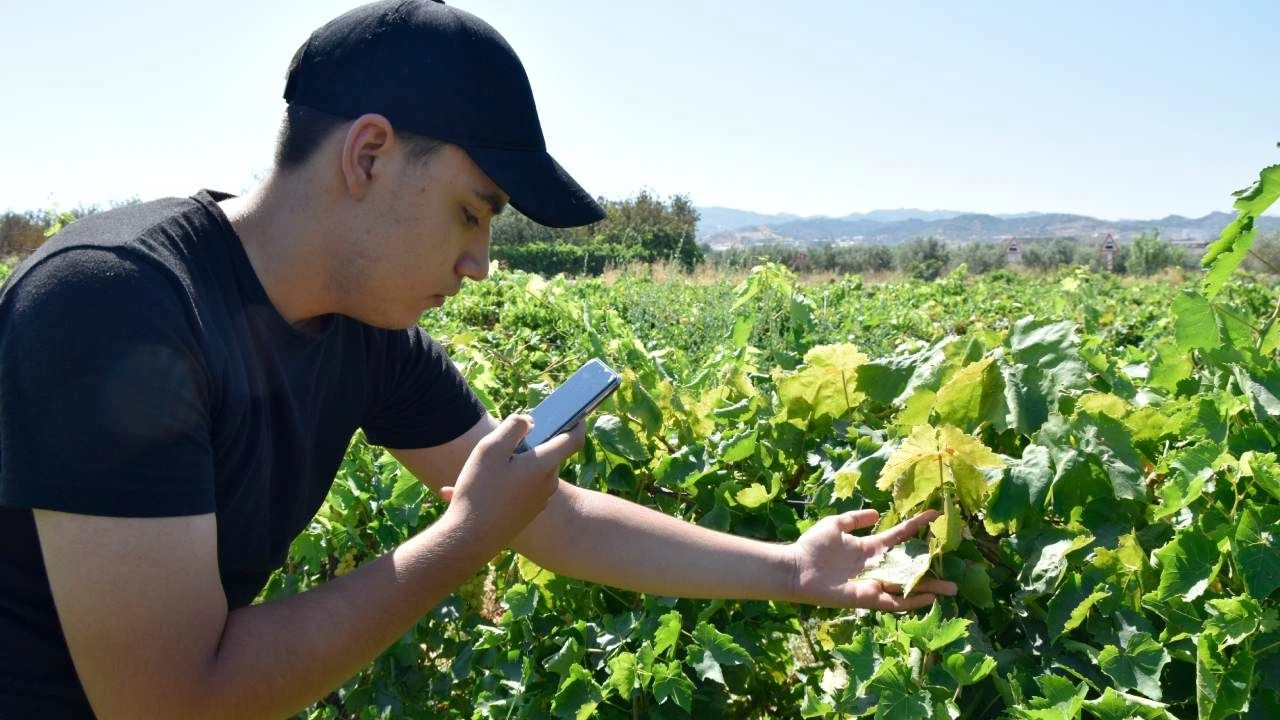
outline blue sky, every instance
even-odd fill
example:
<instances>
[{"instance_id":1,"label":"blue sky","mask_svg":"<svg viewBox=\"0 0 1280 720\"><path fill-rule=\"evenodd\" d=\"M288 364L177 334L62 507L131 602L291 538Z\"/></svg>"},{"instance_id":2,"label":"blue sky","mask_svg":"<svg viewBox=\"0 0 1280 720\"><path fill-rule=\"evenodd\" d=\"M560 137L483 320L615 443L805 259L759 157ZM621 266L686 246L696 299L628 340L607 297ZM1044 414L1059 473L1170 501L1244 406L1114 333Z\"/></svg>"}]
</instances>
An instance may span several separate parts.
<instances>
[{"instance_id":1,"label":"blue sky","mask_svg":"<svg viewBox=\"0 0 1280 720\"><path fill-rule=\"evenodd\" d=\"M874 2L717 0L652 3L558 0L455 0L499 29L520 54L530 75L551 152L593 194L619 198L646 189L661 196L685 193L698 205L835 216L880 208L912 207L990 212L1057 211L1116 218L1150 218L1230 209L1230 192L1250 183L1264 165L1280 162L1280 103L1274 57L1280 2ZM294 50L314 28L354 4L329 0L229 0L201 4L119 1L7 4L0 27L0 81L6 93L0 119L0 209L23 210L189 194L202 187L244 192L266 173L281 111L284 71Z\"/></svg>"}]
</instances>

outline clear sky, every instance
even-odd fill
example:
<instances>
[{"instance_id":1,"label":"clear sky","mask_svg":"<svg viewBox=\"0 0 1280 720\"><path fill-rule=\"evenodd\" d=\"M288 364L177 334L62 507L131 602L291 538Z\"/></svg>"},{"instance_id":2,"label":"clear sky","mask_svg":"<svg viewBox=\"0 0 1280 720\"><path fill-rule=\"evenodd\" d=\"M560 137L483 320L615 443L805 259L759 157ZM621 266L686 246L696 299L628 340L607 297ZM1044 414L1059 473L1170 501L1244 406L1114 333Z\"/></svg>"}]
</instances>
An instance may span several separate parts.
<instances>
[{"instance_id":1,"label":"clear sky","mask_svg":"<svg viewBox=\"0 0 1280 720\"><path fill-rule=\"evenodd\" d=\"M455 0L495 26L520 53L531 79L551 153L593 194L618 198L646 189L659 195L687 194L696 205L835 216L881 208L913 207L999 213L1031 211L1075 212L1106 218L1150 218L1230 209L1230 192L1252 182L1262 166L1280 161L1280 75L1274 65L1280 1L983 2L851 0L621 2L613 0ZM39 3L0 0L0 209L24 210L190 194L202 186L243 193L267 172L281 111L284 73L292 53L315 27L357 3L328 0L222 0L208 4L139 0Z\"/></svg>"}]
</instances>

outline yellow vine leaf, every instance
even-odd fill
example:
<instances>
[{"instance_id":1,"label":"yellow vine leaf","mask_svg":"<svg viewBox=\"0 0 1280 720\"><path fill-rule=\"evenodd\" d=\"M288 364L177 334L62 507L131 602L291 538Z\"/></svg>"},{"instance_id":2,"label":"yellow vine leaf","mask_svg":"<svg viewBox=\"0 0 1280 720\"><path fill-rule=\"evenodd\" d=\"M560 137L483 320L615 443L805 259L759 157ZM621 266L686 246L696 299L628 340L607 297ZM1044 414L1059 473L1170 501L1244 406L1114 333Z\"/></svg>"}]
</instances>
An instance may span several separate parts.
<instances>
[{"instance_id":1,"label":"yellow vine leaf","mask_svg":"<svg viewBox=\"0 0 1280 720\"><path fill-rule=\"evenodd\" d=\"M1003 460L975 438L952 426L937 428L927 425L917 426L887 461L877 481L877 487L882 490L893 490L894 502L898 511L905 515L927 500L945 484L957 489L958 498L968 511L974 512L983 500L986 493L983 476L978 470L1004 467Z\"/></svg>"}]
</instances>

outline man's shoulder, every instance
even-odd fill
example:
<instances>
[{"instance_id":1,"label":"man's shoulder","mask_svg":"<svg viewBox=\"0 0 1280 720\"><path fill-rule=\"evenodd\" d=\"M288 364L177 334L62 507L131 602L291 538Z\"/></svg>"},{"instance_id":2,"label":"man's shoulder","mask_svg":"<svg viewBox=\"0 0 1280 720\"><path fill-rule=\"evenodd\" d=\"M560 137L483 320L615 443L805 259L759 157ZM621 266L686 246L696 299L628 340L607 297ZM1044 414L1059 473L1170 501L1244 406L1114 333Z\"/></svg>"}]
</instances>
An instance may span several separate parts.
<instances>
[{"instance_id":1,"label":"man's shoulder","mask_svg":"<svg viewBox=\"0 0 1280 720\"><path fill-rule=\"evenodd\" d=\"M13 273L0 296L0 317L10 321L54 322L79 315L78 320L90 320L95 316L101 317L113 307L155 302L171 302L181 298L181 284L170 268L126 247L69 246L31 258Z\"/></svg>"},{"instance_id":2,"label":"man's shoulder","mask_svg":"<svg viewBox=\"0 0 1280 720\"><path fill-rule=\"evenodd\" d=\"M88 215L69 224L40 247L32 256L32 260L38 262L41 257L77 249L101 249L128 248L153 236L163 234L175 223L181 224L184 217L201 208L196 198L164 198L156 200L124 206Z\"/></svg>"},{"instance_id":3,"label":"man's shoulder","mask_svg":"<svg viewBox=\"0 0 1280 720\"><path fill-rule=\"evenodd\" d=\"M0 292L0 314L31 312L42 308L83 307L86 311L101 310L120 303L181 300L186 293L191 266L192 238L199 235L201 208L194 199L167 198L86 216L63 229L16 268Z\"/></svg>"}]
</instances>

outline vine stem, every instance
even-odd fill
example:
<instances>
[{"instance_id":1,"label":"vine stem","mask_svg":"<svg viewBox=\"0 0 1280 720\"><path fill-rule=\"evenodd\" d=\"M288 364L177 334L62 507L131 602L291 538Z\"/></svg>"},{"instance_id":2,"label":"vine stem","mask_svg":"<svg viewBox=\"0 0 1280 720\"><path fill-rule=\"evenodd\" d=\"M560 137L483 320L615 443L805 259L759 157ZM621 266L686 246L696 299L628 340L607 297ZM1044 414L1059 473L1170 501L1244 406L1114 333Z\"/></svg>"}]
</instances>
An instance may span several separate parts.
<instances>
[{"instance_id":1,"label":"vine stem","mask_svg":"<svg viewBox=\"0 0 1280 720\"><path fill-rule=\"evenodd\" d=\"M813 642L807 627L803 622L800 625L803 637L816 664L819 660L819 654Z\"/></svg>"},{"instance_id":2,"label":"vine stem","mask_svg":"<svg viewBox=\"0 0 1280 720\"><path fill-rule=\"evenodd\" d=\"M1276 649L1280 649L1280 641L1276 641L1264 647L1260 650L1255 650L1252 654L1256 657L1263 655L1271 651Z\"/></svg>"},{"instance_id":3,"label":"vine stem","mask_svg":"<svg viewBox=\"0 0 1280 720\"><path fill-rule=\"evenodd\" d=\"M1275 307L1270 316L1259 331L1259 351L1261 351L1262 345L1265 341L1265 333L1270 330L1272 326L1280 315L1280 299L1278 299Z\"/></svg>"},{"instance_id":4,"label":"vine stem","mask_svg":"<svg viewBox=\"0 0 1280 720\"><path fill-rule=\"evenodd\" d=\"M1001 696L997 693L996 693L983 709L979 717L987 717L990 710L997 702L1001 700Z\"/></svg>"},{"instance_id":5,"label":"vine stem","mask_svg":"<svg viewBox=\"0 0 1280 720\"><path fill-rule=\"evenodd\" d=\"M1247 253L1256 260L1265 266L1275 274L1280 275L1280 268L1278 268L1273 264L1255 251L1252 246Z\"/></svg>"},{"instance_id":6,"label":"vine stem","mask_svg":"<svg viewBox=\"0 0 1280 720\"><path fill-rule=\"evenodd\" d=\"M1233 319L1257 333L1261 334L1261 329L1256 325L1219 305L1213 309Z\"/></svg>"}]
</instances>

